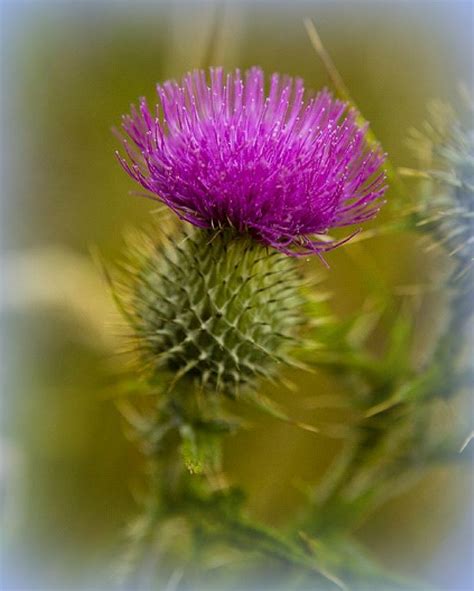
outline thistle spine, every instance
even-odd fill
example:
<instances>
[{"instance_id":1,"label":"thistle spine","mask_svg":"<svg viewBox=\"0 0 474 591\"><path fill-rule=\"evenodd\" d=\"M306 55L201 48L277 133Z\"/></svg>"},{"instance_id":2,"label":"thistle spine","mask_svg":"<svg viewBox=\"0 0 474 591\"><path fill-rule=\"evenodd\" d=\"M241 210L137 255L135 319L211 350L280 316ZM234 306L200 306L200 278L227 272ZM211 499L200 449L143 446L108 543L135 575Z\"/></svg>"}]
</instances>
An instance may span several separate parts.
<instances>
[{"instance_id":1,"label":"thistle spine","mask_svg":"<svg viewBox=\"0 0 474 591\"><path fill-rule=\"evenodd\" d=\"M173 374L172 386L182 379L191 380L201 388L221 392L230 396L238 394L241 388L252 387L259 377L272 378L281 364L289 360L288 351L300 322L300 279L295 268L295 261L244 236L238 236L228 230L214 232L189 228L160 245L148 239L145 248L136 246L121 280L123 306L127 311L142 365L152 378L167 373Z\"/></svg>"}]
</instances>

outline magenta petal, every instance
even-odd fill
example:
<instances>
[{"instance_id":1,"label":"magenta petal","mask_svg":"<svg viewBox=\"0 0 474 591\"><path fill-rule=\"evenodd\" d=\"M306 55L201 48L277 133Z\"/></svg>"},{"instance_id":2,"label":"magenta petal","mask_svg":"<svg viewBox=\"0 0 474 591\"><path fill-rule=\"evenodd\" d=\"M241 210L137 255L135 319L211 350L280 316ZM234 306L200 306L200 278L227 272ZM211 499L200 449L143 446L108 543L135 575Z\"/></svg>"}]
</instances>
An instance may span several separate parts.
<instances>
[{"instance_id":1,"label":"magenta petal","mask_svg":"<svg viewBox=\"0 0 474 591\"><path fill-rule=\"evenodd\" d=\"M385 178L382 168L384 156L378 146L369 145L366 138L367 129L357 126L357 112L324 90L311 99L305 99L302 80L272 75L269 93L265 92L264 75L261 69L254 67L241 76L239 70L225 76L221 68L211 68L209 78L202 69L187 74L180 83L169 81L157 87L158 103L155 118L143 99L123 121L123 129L132 143L124 141L125 158L119 160L128 174L185 220L200 227L212 228L230 225L240 232L250 232L256 239L288 254L319 254L347 241L323 242L315 234L325 234L332 228L358 224L376 215L383 201Z\"/></svg>"}]
</instances>

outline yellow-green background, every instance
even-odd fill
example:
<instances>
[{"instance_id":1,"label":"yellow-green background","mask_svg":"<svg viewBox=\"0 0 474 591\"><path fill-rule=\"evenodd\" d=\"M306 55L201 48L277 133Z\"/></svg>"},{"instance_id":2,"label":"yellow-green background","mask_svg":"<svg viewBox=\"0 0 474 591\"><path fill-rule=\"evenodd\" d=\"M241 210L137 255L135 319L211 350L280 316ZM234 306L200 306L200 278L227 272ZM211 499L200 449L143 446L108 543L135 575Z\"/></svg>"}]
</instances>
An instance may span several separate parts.
<instances>
[{"instance_id":1,"label":"yellow-green background","mask_svg":"<svg viewBox=\"0 0 474 591\"><path fill-rule=\"evenodd\" d=\"M113 559L124 523L134 514L133 490L141 485L140 457L124 436L120 418L110 398L119 357L114 354L119 321L89 254L95 246L112 262L122 248L122 231L147 222L153 203L128 194L133 185L113 158L117 143L110 130L140 95L152 98L155 82L199 66L205 58L214 9L211 3L59 2L3 2L2 7L2 171L3 305L2 314L2 474L3 528L5 589L104 589L103 574ZM212 61L228 68L261 65L268 73L279 71L304 77L308 86L316 89L328 83L327 75L309 43L302 24L303 16L312 17L343 78L396 166L414 165L405 143L408 128L422 124L427 100L434 97L458 102L457 83L471 84L472 4L447 0L443 2L228 2L218 29ZM470 483L459 467L435 471L412 490L380 510L359 533L387 565L422 577L447 590L454 579L469 570L469 540L457 535L452 543L446 543L463 522L466 536ZM295 515L303 500L297 482L316 483L340 444L255 415L253 428L229 440L225 464L231 479L248 487L251 512L269 523L278 524ZM413 236L400 235L351 246L329 255L330 269L321 287L334 292L334 307L342 316L358 310L375 288L378 294L431 278L437 267ZM339 386L321 375L299 378L300 393L271 392L295 415L309 422L338 420L338 412L306 409L308 397L336 393ZM424 306L419 321L421 334L435 319L436 312ZM375 225L396 215L396 195L391 193L391 202ZM312 273L323 271L318 261L302 262ZM445 420L456 422L455 412L447 405Z\"/></svg>"}]
</instances>

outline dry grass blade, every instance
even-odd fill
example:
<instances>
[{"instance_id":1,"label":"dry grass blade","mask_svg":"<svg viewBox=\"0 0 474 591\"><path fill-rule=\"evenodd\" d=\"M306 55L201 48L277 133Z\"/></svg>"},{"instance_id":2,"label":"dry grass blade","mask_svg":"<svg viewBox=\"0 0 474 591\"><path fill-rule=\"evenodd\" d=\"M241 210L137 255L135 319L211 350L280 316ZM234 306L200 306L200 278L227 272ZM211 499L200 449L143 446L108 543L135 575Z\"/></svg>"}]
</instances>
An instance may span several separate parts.
<instances>
[{"instance_id":1,"label":"dry grass blade","mask_svg":"<svg viewBox=\"0 0 474 591\"><path fill-rule=\"evenodd\" d=\"M212 18L212 22L210 28L209 36L206 44L201 63L203 68L206 69L210 67L216 55L219 35L219 29L224 17L225 9L225 2L216 2Z\"/></svg>"},{"instance_id":2,"label":"dry grass blade","mask_svg":"<svg viewBox=\"0 0 474 591\"><path fill-rule=\"evenodd\" d=\"M312 46L320 59L338 95L358 111L358 122L361 126L367 124L367 122L352 97L342 77L336 67L330 55L325 48L315 25L313 21L309 18L305 18L303 22ZM384 166L389 180L395 183L400 194L404 195L405 191L403 183L395 168L387 158ZM370 143L379 145L380 143L373 131L369 128L367 131L367 138Z\"/></svg>"}]
</instances>

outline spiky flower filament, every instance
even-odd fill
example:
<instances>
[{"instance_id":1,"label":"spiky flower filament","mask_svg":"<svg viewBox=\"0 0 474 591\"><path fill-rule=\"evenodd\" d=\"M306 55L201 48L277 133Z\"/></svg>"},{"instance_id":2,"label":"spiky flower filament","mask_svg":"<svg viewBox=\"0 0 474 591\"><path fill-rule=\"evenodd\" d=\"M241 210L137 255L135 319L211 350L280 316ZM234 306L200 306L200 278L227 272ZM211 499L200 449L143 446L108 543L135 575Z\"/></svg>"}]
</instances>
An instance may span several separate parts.
<instances>
[{"instance_id":1,"label":"spiky flower filament","mask_svg":"<svg viewBox=\"0 0 474 591\"><path fill-rule=\"evenodd\" d=\"M381 149L367 142L367 128L358 126L356 111L324 90L313 97L307 96L302 80L274 74L266 93L264 72L255 66L242 75L238 70L225 76L222 68L211 68L209 75L200 69L190 73L179 82L171 80L157 86L158 104L150 108L142 98L139 108L132 107L131 113L123 119L123 146L126 157L118 155L124 169L155 198L165 204L181 218L199 227L231 226L241 233L249 233L257 240L289 254L323 253L342 242L320 237L334 228L360 224L373 217L379 210L386 187L382 166L384 159Z\"/></svg>"}]
</instances>

